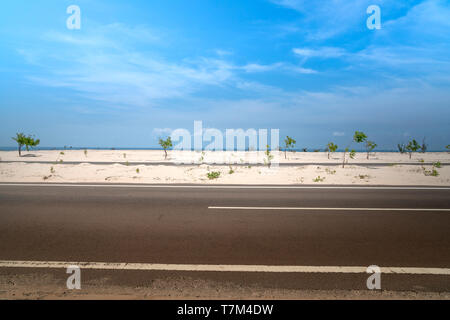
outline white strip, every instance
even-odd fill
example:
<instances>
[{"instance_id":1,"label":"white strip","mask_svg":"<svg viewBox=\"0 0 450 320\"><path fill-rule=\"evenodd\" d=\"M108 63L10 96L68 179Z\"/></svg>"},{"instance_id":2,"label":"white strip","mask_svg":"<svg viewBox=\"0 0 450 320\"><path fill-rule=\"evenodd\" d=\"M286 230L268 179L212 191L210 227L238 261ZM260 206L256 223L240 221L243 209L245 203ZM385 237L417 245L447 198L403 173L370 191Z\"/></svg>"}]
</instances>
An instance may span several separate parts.
<instances>
[{"instance_id":1,"label":"white strip","mask_svg":"<svg viewBox=\"0 0 450 320\"><path fill-rule=\"evenodd\" d=\"M367 273L367 267L361 266L287 266L253 265L205 265L183 264L159 264L137 263L116 263L94 262L72 262L32 261L0 261L0 268L66 268L72 265L78 266L82 269L111 270L131 270L154 271L183 271L206 272L253 272L276 273ZM450 268L429 268L407 267L381 267L381 272L388 274L412 274L435 275L450 275Z\"/></svg>"},{"instance_id":2,"label":"white strip","mask_svg":"<svg viewBox=\"0 0 450 320\"><path fill-rule=\"evenodd\" d=\"M231 210L305 210L334 211L427 211L446 212L450 212L450 209L432 208L339 208L305 207L221 207L211 206L207 209Z\"/></svg>"},{"instance_id":3,"label":"white strip","mask_svg":"<svg viewBox=\"0 0 450 320\"><path fill-rule=\"evenodd\" d=\"M193 188L224 189L345 189L390 190L450 190L450 187L419 187L397 186L366 186L306 186L278 186L274 185L268 186L237 185L233 186L227 185L207 185L209 184L201 185L161 185L117 184L71 184L63 183L59 184L53 183L0 183L0 186L41 187L83 187L106 188Z\"/></svg>"}]
</instances>

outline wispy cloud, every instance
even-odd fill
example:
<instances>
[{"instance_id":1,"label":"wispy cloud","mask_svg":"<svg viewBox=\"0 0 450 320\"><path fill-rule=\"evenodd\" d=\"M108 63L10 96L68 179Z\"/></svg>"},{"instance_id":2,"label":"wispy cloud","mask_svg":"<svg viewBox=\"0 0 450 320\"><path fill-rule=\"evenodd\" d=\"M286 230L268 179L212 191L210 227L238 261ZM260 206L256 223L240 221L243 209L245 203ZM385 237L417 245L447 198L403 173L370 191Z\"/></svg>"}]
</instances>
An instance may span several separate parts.
<instances>
[{"instance_id":1,"label":"wispy cloud","mask_svg":"<svg viewBox=\"0 0 450 320\"><path fill-rule=\"evenodd\" d=\"M356 0L352 1L344 0L328 0L318 1L296 0L269 0L276 5L295 10L299 12L299 23L302 27L297 33L304 34L307 39L312 40L325 40L346 32L352 28L357 28L358 23L364 22L364 17L365 11L368 5L373 4L371 0ZM292 29L292 25L289 27Z\"/></svg>"},{"instance_id":2,"label":"wispy cloud","mask_svg":"<svg viewBox=\"0 0 450 320\"><path fill-rule=\"evenodd\" d=\"M159 56L157 52L144 52L138 49L141 42L155 41L159 38L143 27L133 28L119 24L115 24L98 29L95 33L87 35L83 34L70 35L54 32L48 32L43 37L44 41L39 50L29 49L22 49L18 52L29 61L41 65L43 71L38 74L29 74L28 79L45 86L64 87L70 88L76 91L81 95L91 99L102 101L116 105L130 105L147 106L156 105L158 99L176 98L189 94L206 86L217 86L224 85L234 77L234 67L224 60L212 58L205 58L187 59L176 62L171 62ZM47 52L44 48L49 48Z\"/></svg>"},{"instance_id":3,"label":"wispy cloud","mask_svg":"<svg viewBox=\"0 0 450 320\"><path fill-rule=\"evenodd\" d=\"M157 136L171 135L169 134L171 134L173 130L170 128L154 128L153 130L153 134Z\"/></svg>"},{"instance_id":4,"label":"wispy cloud","mask_svg":"<svg viewBox=\"0 0 450 320\"><path fill-rule=\"evenodd\" d=\"M294 48L293 51L296 55L303 57L309 58L313 57L328 58L342 57L341 56L345 55L345 51L341 48L331 47L322 47L318 49L304 48Z\"/></svg>"},{"instance_id":5,"label":"wispy cloud","mask_svg":"<svg viewBox=\"0 0 450 320\"><path fill-rule=\"evenodd\" d=\"M269 65L264 65L255 63L251 63L241 67L245 72L254 73L261 72L265 72L281 68L284 65L281 63L277 63Z\"/></svg>"}]
</instances>

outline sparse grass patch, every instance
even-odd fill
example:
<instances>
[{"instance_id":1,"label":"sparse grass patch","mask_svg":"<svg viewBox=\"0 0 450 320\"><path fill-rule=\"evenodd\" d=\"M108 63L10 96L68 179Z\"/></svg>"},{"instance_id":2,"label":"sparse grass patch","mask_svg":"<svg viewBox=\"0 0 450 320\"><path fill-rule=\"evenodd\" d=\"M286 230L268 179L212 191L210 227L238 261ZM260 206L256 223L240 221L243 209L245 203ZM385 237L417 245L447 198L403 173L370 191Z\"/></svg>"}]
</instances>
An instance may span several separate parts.
<instances>
[{"instance_id":1,"label":"sparse grass patch","mask_svg":"<svg viewBox=\"0 0 450 320\"><path fill-rule=\"evenodd\" d=\"M138 174L140 173L140 169L138 167L136 170L137 175Z\"/></svg>"},{"instance_id":2,"label":"sparse grass patch","mask_svg":"<svg viewBox=\"0 0 450 320\"><path fill-rule=\"evenodd\" d=\"M425 176L431 176L435 177L439 176L439 172L435 169L437 168L441 168L441 164L438 160L438 162L433 163L431 170L427 170L422 164L422 170Z\"/></svg>"},{"instance_id":3,"label":"sparse grass patch","mask_svg":"<svg viewBox=\"0 0 450 320\"><path fill-rule=\"evenodd\" d=\"M53 175L55 172L55 171L53 167L53 165L50 169L50 171Z\"/></svg>"},{"instance_id":4,"label":"sparse grass patch","mask_svg":"<svg viewBox=\"0 0 450 320\"><path fill-rule=\"evenodd\" d=\"M435 177L439 176L439 175L438 171L434 168L430 169L432 170L424 170L424 175L427 176L431 176Z\"/></svg>"},{"instance_id":5,"label":"sparse grass patch","mask_svg":"<svg viewBox=\"0 0 450 320\"><path fill-rule=\"evenodd\" d=\"M304 183L304 177L299 177L301 178L297 178L296 181L298 183Z\"/></svg>"},{"instance_id":6,"label":"sparse grass patch","mask_svg":"<svg viewBox=\"0 0 450 320\"><path fill-rule=\"evenodd\" d=\"M325 177L318 176L318 178L317 176L314 180L313 178L313 182L323 182L325 179Z\"/></svg>"},{"instance_id":7,"label":"sparse grass patch","mask_svg":"<svg viewBox=\"0 0 450 320\"><path fill-rule=\"evenodd\" d=\"M207 175L208 179L212 180L214 179L218 179L220 176L220 172L218 171L214 171L212 172L208 172Z\"/></svg>"},{"instance_id":8,"label":"sparse grass patch","mask_svg":"<svg viewBox=\"0 0 450 320\"><path fill-rule=\"evenodd\" d=\"M199 159L199 163L202 164L204 160L205 154L206 153L202 151L201 153L201 157Z\"/></svg>"},{"instance_id":9,"label":"sparse grass patch","mask_svg":"<svg viewBox=\"0 0 450 320\"><path fill-rule=\"evenodd\" d=\"M233 174L235 172L231 166L229 166L229 174Z\"/></svg>"},{"instance_id":10,"label":"sparse grass patch","mask_svg":"<svg viewBox=\"0 0 450 320\"><path fill-rule=\"evenodd\" d=\"M358 178L362 180L367 179L371 178L370 177L369 175L361 175L361 174L357 176L354 178Z\"/></svg>"},{"instance_id":11,"label":"sparse grass patch","mask_svg":"<svg viewBox=\"0 0 450 320\"><path fill-rule=\"evenodd\" d=\"M327 174L333 175L336 174L336 170L332 170L328 168L325 169L325 170Z\"/></svg>"},{"instance_id":12,"label":"sparse grass patch","mask_svg":"<svg viewBox=\"0 0 450 320\"><path fill-rule=\"evenodd\" d=\"M65 155L65 153L64 152L60 152L60 155Z\"/></svg>"}]
</instances>

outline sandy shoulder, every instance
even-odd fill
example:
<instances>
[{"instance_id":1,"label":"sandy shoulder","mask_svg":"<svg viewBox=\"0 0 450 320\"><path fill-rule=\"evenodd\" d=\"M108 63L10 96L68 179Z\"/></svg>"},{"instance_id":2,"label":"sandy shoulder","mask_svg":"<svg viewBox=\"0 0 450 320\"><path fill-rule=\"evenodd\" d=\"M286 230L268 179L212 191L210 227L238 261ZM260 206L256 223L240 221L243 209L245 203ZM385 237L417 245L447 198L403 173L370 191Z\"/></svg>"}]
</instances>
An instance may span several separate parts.
<instances>
[{"instance_id":1,"label":"sandy shoulder","mask_svg":"<svg viewBox=\"0 0 450 320\"><path fill-rule=\"evenodd\" d=\"M174 183L217 184L247 184L251 185L264 184L280 185L285 184L298 185L307 184L374 185L423 185L450 186L450 166L444 166L436 169L438 176L432 176L426 175L424 170L431 171L433 166L394 165L390 166L362 166L348 165L344 168L339 165L319 166L313 165L282 167L245 166L192 165L188 166L170 165L138 165L108 164L99 165L86 163L80 164L0 163L0 182L19 182L86 183L135 183L158 184ZM219 177L215 179L208 179L213 172L220 172Z\"/></svg>"}]
</instances>

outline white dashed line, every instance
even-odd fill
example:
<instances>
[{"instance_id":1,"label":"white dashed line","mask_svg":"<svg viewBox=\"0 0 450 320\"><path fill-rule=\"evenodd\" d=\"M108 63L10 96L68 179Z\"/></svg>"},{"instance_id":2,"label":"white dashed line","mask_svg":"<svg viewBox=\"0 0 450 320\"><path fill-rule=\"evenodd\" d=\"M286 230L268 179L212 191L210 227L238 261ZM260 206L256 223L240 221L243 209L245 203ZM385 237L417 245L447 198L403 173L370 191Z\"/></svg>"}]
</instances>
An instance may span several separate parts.
<instances>
[{"instance_id":1,"label":"white dashed line","mask_svg":"<svg viewBox=\"0 0 450 320\"><path fill-rule=\"evenodd\" d=\"M315 207L228 207L211 206L207 209L224 210L288 210L311 211L417 211L421 212L425 211L436 212L450 212L450 209L444 208L337 208Z\"/></svg>"}]
</instances>

